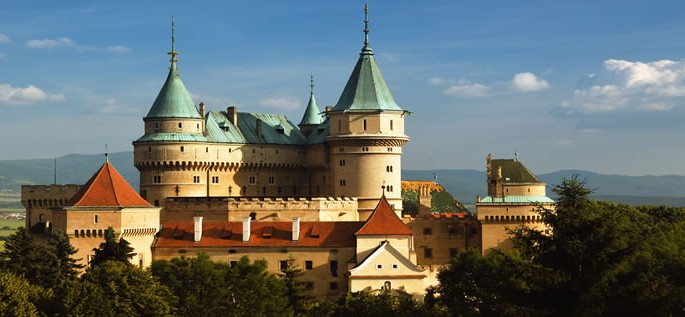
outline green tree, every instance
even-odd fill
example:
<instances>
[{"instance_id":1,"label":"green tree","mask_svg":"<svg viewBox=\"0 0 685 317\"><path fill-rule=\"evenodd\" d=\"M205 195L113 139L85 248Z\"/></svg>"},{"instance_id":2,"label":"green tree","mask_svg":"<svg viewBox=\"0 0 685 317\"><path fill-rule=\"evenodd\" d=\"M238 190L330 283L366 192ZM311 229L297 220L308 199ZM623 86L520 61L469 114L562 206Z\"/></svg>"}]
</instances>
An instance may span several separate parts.
<instances>
[{"instance_id":1,"label":"green tree","mask_svg":"<svg viewBox=\"0 0 685 317\"><path fill-rule=\"evenodd\" d=\"M104 237L105 240L98 248L94 249L94 255L90 263L92 268L107 261L117 261L129 264L130 259L134 256L134 249L130 247L130 243L123 238L121 238L116 242L116 236L113 228L109 227L105 232Z\"/></svg>"},{"instance_id":2,"label":"green tree","mask_svg":"<svg viewBox=\"0 0 685 317\"><path fill-rule=\"evenodd\" d=\"M25 278L32 284L52 288L59 282L54 279L57 274L57 264L58 260L53 248L50 247L23 227L20 227L16 232L8 237L4 244L5 249L0 254L2 261L2 267L7 270Z\"/></svg>"},{"instance_id":3,"label":"green tree","mask_svg":"<svg viewBox=\"0 0 685 317\"><path fill-rule=\"evenodd\" d=\"M195 258L175 258L169 261L163 260L153 262L151 270L154 276L158 277L163 284L167 285L178 298L178 316L290 316L293 312L289 309L284 282L276 276L266 272L266 261L256 261L252 264L247 257L243 257L233 265L222 262L212 262L206 254L200 254Z\"/></svg>"},{"instance_id":4,"label":"green tree","mask_svg":"<svg viewBox=\"0 0 685 317\"><path fill-rule=\"evenodd\" d=\"M288 307L290 307L295 315L302 315L313 299L310 293L313 287L312 283L302 280L303 270L298 265L295 258L291 255L287 260L287 267L282 271L280 275L285 284L286 291L286 295L288 299Z\"/></svg>"},{"instance_id":5,"label":"green tree","mask_svg":"<svg viewBox=\"0 0 685 317\"><path fill-rule=\"evenodd\" d=\"M61 290L51 311L52 316L101 316L103 317L116 316L109 299L101 287L92 282L79 279L68 282Z\"/></svg>"},{"instance_id":6,"label":"green tree","mask_svg":"<svg viewBox=\"0 0 685 317\"><path fill-rule=\"evenodd\" d=\"M127 316L168 316L172 314L176 298L166 286L162 284L148 271L141 269L120 261L105 261L89 269L82 277L83 282L90 283L99 287L116 315ZM86 283L73 291L77 294L94 288ZM70 298L73 307L83 307L77 304L77 299L72 296Z\"/></svg>"},{"instance_id":7,"label":"green tree","mask_svg":"<svg viewBox=\"0 0 685 317\"><path fill-rule=\"evenodd\" d=\"M56 261L55 266L55 285L60 286L67 282L72 281L76 278L80 270L84 268L84 266L77 263L79 260L72 257L78 250L71 245L68 235L61 232L52 232L48 239L48 245L52 250L54 252Z\"/></svg>"},{"instance_id":8,"label":"green tree","mask_svg":"<svg viewBox=\"0 0 685 317\"><path fill-rule=\"evenodd\" d=\"M406 296L395 296L391 295L390 291L383 291L377 294L373 294L365 291L344 294L335 301L327 301L317 302L305 312L309 316L337 316L341 317L354 316L365 317L363 316L412 317L421 317L426 316L437 317L445 315L443 311L433 307L429 307Z\"/></svg>"},{"instance_id":9,"label":"green tree","mask_svg":"<svg viewBox=\"0 0 685 317\"><path fill-rule=\"evenodd\" d=\"M0 271L0 316L41 316L43 315L38 308L42 302L47 301L51 295L51 292L38 286L31 285L28 280L16 274L6 271Z\"/></svg>"}]
</instances>

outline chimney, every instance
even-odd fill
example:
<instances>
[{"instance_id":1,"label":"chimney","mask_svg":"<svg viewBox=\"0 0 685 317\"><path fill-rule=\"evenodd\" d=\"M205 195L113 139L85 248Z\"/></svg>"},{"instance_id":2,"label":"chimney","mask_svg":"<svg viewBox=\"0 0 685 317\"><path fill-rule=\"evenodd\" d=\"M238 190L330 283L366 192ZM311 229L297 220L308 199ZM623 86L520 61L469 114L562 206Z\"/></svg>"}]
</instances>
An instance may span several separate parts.
<instances>
[{"instance_id":1,"label":"chimney","mask_svg":"<svg viewBox=\"0 0 685 317\"><path fill-rule=\"evenodd\" d=\"M205 117L206 111L204 102L200 102L199 105L199 109L201 117L204 121Z\"/></svg>"},{"instance_id":2,"label":"chimney","mask_svg":"<svg viewBox=\"0 0 685 317\"><path fill-rule=\"evenodd\" d=\"M202 225L203 217L199 216L195 216L194 218L193 216L194 224L194 242L200 242L202 237Z\"/></svg>"},{"instance_id":3,"label":"chimney","mask_svg":"<svg viewBox=\"0 0 685 317\"><path fill-rule=\"evenodd\" d=\"M498 166L497 171L497 179L501 179L502 177L502 167L500 166Z\"/></svg>"},{"instance_id":4,"label":"chimney","mask_svg":"<svg viewBox=\"0 0 685 317\"><path fill-rule=\"evenodd\" d=\"M297 241L299 240L300 232L300 217L293 217L292 220L292 241Z\"/></svg>"},{"instance_id":5,"label":"chimney","mask_svg":"<svg viewBox=\"0 0 685 317\"><path fill-rule=\"evenodd\" d=\"M256 119L256 133L257 137L261 137L262 135L262 120L260 119Z\"/></svg>"},{"instance_id":6,"label":"chimney","mask_svg":"<svg viewBox=\"0 0 685 317\"><path fill-rule=\"evenodd\" d=\"M230 122L237 128L238 128L237 118L238 116L237 108L236 106L232 106L227 108L227 116Z\"/></svg>"},{"instance_id":7,"label":"chimney","mask_svg":"<svg viewBox=\"0 0 685 317\"><path fill-rule=\"evenodd\" d=\"M243 217L243 228L242 241L245 242L249 242L250 238L251 231L250 226L251 221L251 217Z\"/></svg>"}]
</instances>

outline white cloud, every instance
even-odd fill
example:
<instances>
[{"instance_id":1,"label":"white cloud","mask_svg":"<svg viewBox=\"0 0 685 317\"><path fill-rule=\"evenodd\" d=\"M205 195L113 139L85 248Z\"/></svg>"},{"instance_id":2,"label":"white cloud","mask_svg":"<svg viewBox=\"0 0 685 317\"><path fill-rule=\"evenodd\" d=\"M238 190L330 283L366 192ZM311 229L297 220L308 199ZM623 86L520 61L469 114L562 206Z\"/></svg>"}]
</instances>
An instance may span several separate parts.
<instances>
[{"instance_id":1,"label":"white cloud","mask_svg":"<svg viewBox=\"0 0 685 317\"><path fill-rule=\"evenodd\" d=\"M300 108L302 104L299 99L295 98L287 97L273 97L259 100L259 104L267 107L288 110L294 110Z\"/></svg>"},{"instance_id":2,"label":"white cloud","mask_svg":"<svg viewBox=\"0 0 685 317\"><path fill-rule=\"evenodd\" d=\"M119 45L115 46L110 46L106 48L105 47L105 51L118 55L121 55L126 54L131 52L131 49L128 48L123 46L117 46Z\"/></svg>"},{"instance_id":3,"label":"white cloud","mask_svg":"<svg viewBox=\"0 0 685 317\"><path fill-rule=\"evenodd\" d=\"M103 102L92 105L87 111L92 113L109 114L128 114L137 113L138 109L132 107L122 106L114 99L109 98Z\"/></svg>"},{"instance_id":4,"label":"white cloud","mask_svg":"<svg viewBox=\"0 0 685 317\"><path fill-rule=\"evenodd\" d=\"M442 92L446 95L456 95L470 97L481 97L490 94L491 88L482 84L476 83L471 83L464 81L460 81L454 85L453 85Z\"/></svg>"},{"instance_id":5,"label":"white cloud","mask_svg":"<svg viewBox=\"0 0 685 317\"><path fill-rule=\"evenodd\" d=\"M443 78L439 77L433 77L429 79L429 83L433 85L439 85L444 83L447 81Z\"/></svg>"},{"instance_id":6,"label":"white cloud","mask_svg":"<svg viewBox=\"0 0 685 317\"><path fill-rule=\"evenodd\" d=\"M632 61L609 59L604 62L601 70L588 76L583 86L574 90L570 99L562 102L558 110L563 114L568 115L576 114L583 115L621 111L628 112L665 112L684 107L685 87L685 63L681 61L662 60L650 62Z\"/></svg>"},{"instance_id":7,"label":"white cloud","mask_svg":"<svg viewBox=\"0 0 685 317\"><path fill-rule=\"evenodd\" d=\"M11 39L7 35L0 33L0 43L7 43L11 42Z\"/></svg>"},{"instance_id":8,"label":"white cloud","mask_svg":"<svg viewBox=\"0 0 685 317\"><path fill-rule=\"evenodd\" d=\"M26 46L30 48L37 48L41 49L46 48L69 47L75 47L75 42L67 37L63 37L58 39L43 39L37 40L39 39L30 40L26 42Z\"/></svg>"},{"instance_id":9,"label":"white cloud","mask_svg":"<svg viewBox=\"0 0 685 317\"><path fill-rule=\"evenodd\" d=\"M15 88L8 84L0 84L0 105L27 105L42 102L57 102L64 101L65 97L60 94L49 94L45 92L33 85L30 85L25 88Z\"/></svg>"},{"instance_id":10,"label":"white cloud","mask_svg":"<svg viewBox=\"0 0 685 317\"><path fill-rule=\"evenodd\" d=\"M549 83L545 80L538 77L534 74L530 72L516 73L511 81L512 86L517 90L526 92L543 90L549 88Z\"/></svg>"}]
</instances>

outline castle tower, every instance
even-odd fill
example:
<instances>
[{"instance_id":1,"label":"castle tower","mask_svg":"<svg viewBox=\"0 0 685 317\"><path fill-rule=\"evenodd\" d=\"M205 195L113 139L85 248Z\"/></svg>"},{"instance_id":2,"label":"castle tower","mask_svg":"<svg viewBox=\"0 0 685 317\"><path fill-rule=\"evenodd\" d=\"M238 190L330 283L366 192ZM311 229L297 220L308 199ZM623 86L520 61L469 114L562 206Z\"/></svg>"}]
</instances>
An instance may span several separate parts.
<instances>
[{"instance_id":1,"label":"castle tower","mask_svg":"<svg viewBox=\"0 0 685 317\"><path fill-rule=\"evenodd\" d=\"M312 130L316 128L322 121L320 114L319 108L317 106L314 94L314 85L313 74L310 80L310 98L307 107L303 116L298 126L300 130L305 136L309 136Z\"/></svg>"},{"instance_id":2,"label":"castle tower","mask_svg":"<svg viewBox=\"0 0 685 317\"><path fill-rule=\"evenodd\" d=\"M179 195L202 196L206 193L206 186L207 180L198 179L188 180L186 173L178 173L187 169L201 170L206 169L206 164L196 161L200 142L207 142L204 132L204 114L198 111L180 77L176 56L180 54L175 49L175 26L172 18L172 50L168 53L171 57L168 76L148 113L144 118L145 134L133 143L134 147L134 164L140 172L140 193L148 201L158 206L163 204L166 197ZM202 176L206 173L197 173ZM181 194L181 184L183 190Z\"/></svg>"},{"instance_id":3,"label":"castle tower","mask_svg":"<svg viewBox=\"0 0 685 317\"><path fill-rule=\"evenodd\" d=\"M329 145L331 172L334 195L358 197L360 220L368 218L384 192L388 201L399 217L402 208L401 193L401 164L402 146L410 140L404 133L404 116L408 113L396 104L376 62L373 51L369 45L368 6L365 6L365 41L358 60L346 85L336 105L328 113L330 134L326 141Z\"/></svg>"}]
</instances>

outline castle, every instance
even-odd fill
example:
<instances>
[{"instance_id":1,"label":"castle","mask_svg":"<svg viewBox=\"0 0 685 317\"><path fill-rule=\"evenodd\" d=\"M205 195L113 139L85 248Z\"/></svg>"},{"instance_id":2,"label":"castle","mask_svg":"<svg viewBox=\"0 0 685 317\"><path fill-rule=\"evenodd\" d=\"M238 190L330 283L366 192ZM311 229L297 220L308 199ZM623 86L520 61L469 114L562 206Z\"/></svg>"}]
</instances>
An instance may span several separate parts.
<instances>
[{"instance_id":1,"label":"castle","mask_svg":"<svg viewBox=\"0 0 685 317\"><path fill-rule=\"evenodd\" d=\"M472 248L507 247L505 227L519 224L539 225L534 210L538 203L551 203L545 195L545 186L531 173L518 178L522 166L518 160L495 160L497 175L492 174L488 156L488 196L478 200L477 219L469 214L433 213L430 209L431 182L418 185L419 212L414 215L402 214L401 148L410 140L404 133L404 118L409 113L395 102L376 62L369 40L368 7L365 11L364 43L358 59L337 103L321 112L316 103L312 82L309 101L300 123L296 125L283 115L241 112L234 106L222 111L207 111L203 102L196 107L180 77L172 23L172 46L169 73L144 120L144 134L133 142L135 167L140 171L140 192L131 188L108 161L85 185L22 186L22 202L27 210L27 226L66 232L86 264L92 249L98 246L107 227L113 227L118 237L127 239L137 251L131 262L146 267L154 260L207 253L215 260L233 262L243 256L267 260L271 272L279 272L292 256L304 271L304 279L311 281L315 296L335 296L347 291L387 289L420 299L426 287L436 284L437 268L448 263L461 249Z\"/></svg>"}]
</instances>

